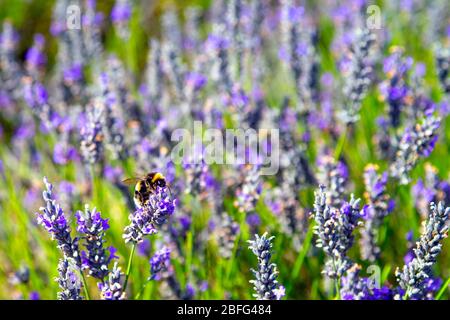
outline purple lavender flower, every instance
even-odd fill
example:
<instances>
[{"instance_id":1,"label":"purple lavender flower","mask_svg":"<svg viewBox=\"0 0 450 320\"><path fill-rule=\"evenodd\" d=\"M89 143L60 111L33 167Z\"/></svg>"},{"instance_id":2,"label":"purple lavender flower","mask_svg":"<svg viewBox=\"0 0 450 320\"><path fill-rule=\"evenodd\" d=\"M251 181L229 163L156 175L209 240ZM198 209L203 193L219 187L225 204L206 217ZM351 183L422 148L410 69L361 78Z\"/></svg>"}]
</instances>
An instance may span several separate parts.
<instances>
[{"instance_id":1,"label":"purple lavender flower","mask_svg":"<svg viewBox=\"0 0 450 320\"><path fill-rule=\"evenodd\" d=\"M248 215L247 214L246 220L247 224L252 228L256 228L257 227L261 224L261 220L260 216L256 213Z\"/></svg>"},{"instance_id":2,"label":"purple lavender flower","mask_svg":"<svg viewBox=\"0 0 450 320\"><path fill-rule=\"evenodd\" d=\"M402 55L402 50L399 48L395 48L394 53L384 60L383 67L383 71L387 74L388 80L380 84L380 91L383 98L388 102L389 106L390 123L392 127L397 128L401 125L401 113L409 101L410 89L406 82L406 75L411 67L413 62L411 58L404 58Z\"/></svg>"},{"instance_id":3,"label":"purple lavender flower","mask_svg":"<svg viewBox=\"0 0 450 320\"><path fill-rule=\"evenodd\" d=\"M73 259L65 257L60 260L58 267L58 278L56 279L59 285L61 291L58 294L58 300L83 300L80 294L81 288L81 281L78 275L77 264Z\"/></svg>"},{"instance_id":4,"label":"purple lavender flower","mask_svg":"<svg viewBox=\"0 0 450 320\"><path fill-rule=\"evenodd\" d=\"M46 66L47 59L44 53L45 39L42 34L36 34L34 37L34 41L33 45L27 52L25 58L27 71L31 76L36 77L38 76L40 71Z\"/></svg>"},{"instance_id":5,"label":"purple lavender flower","mask_svg":"<svg viewBox=\"0 0 450 320\"><path fill-rule=\"evenodd\" d=\"M138 244L137 249L137 253L142 256L146 257L149 256L152 248L151 246L151 242L149 239L145 239L140 243Z\"/></svg>"},{"instance_id":6,"label":"purple lavender flower","mask_svg":"<svg viewBox=\"0 0 450 320\"><path fill-rule=\"evenodd\" d=\"M442 249L441 241L447 237L448 233L448 224L450 208L445 208L441 201L437 206L433 203L430 204L430 214L424 225L424 230L414 250L414 259L407 264L401 269L397 268L396 273L397 280L403 290L405 290L404 299L422 299L427 295L428 280L432 278L432 268L435 263L438 256Z\"/></svg>"},{"instance_id":7,"label":"purple lavender flower","mask_svg":"<svg viewBox=\"0 0 450 320\"><path fill-rule=\"evenodd\" d=\"M185 94L184 87L186 76L186 72L185 67L182 63L180 56L181 56L180 52L171 44L164 44L162 54L163 52L163 58L167 66L167 70L168 76L172 83L176 93L177 99L185 99Z\"/></svg>"},{"instance_id":8,"label":"purple lavender flower","mask_svg":"<svg viewBox=\"0 0 450 320\"><path fill-rule=\"evenodd\" d=\"M241 188L238 189L236 193L237 200L236 200L235 204L241 212L250 213L254 211L259 198L262 191L262 187L259 168L256 164L248 169L247 171L244 182Z\"/></svg>"},{"instance_id":9,"label":"purple lavender flower","mask_svg":"<svg viewBox=\"0 0 450 320\"><path fill-rule=\"evenodd\" d=\"M450 186L447 181L443 181L439 178L437 169L429 163L425 163L424 170L425 168L425 175L424 179L418 179L417 183L413 186L412 191L415 201L415 205L421 216L424 220L427 218L429 210L429 203L433 202L436 203L443 201L444 203L448 203L450 199Z\"/></svg>"},{"instance_id":10,"label":"purple lavender flower","mask_svg":"<svg viewBox=\"0 0 450 320\"><path fill-rule=\"evenodd\" d=\"M119 36L123 39L127 39L129 36L129 28L128 24L131 17L132 11L132 6L129 0L117 0L111 12L111 18L113 23L117 29Z\"/></svg>"},{"instance_id":11,"label":"purple lavender flower","mask_svg":"<svg viewBox=\"0 0 450 320\"><path fill-rule=\"evenodd\" d=\"M395 160L391 167L391 172L392 176L398 179L402 185L410 182L410 177L409 175L416 165L420 157L428 157L433 150L438 137L437 132L440 125L440 119L432 115L428 115L428 116L411 128L407 128L399 144Z\"/></svg>"},{"instance_id":12,"label":"purple lavender flower","mask_svg":"<svg viewBox=\"0 0 450 320\"><path fill-rule=\"evenodd\" d=\"M185 181L186 181L185 193L195 196L199 195L203 198L206 194L207 188L209 187L208 182L209 175L210 175L208 166L204 160L197 161L193 159L183 162L183 166L186 177Z\"/></svg>"},{"instance_id":13,"label":"purple lavender flower","mask_svg":"<svg viewBox=\"0 0 450 320\"><path fill-rule=\"evenodd\" d=\"M219 80L221 91L231 93L233 83L231 78L230 71L228 50L227 50L230 45L228 40L223 37L223 27L217 25L213 25L213 33L209 35L205 43L205 50L210 53L214 60L218 70L215 75L215 78Z\"/></svg>"},{"instance_id":14,"label":"purple lavender flower","mask_svg":"<svg viewBox=\"0 0 450 320\"><path fill-rule=\"evenodd\" d=\"M184 300L192 300L195 296L196 290L192 284L190 283L188 283L184 291Z\"/></svg>"},{"instance_id":15,"label":"purple lavender flower","mask_svg":"<svg viewBox=\"0 0 450 320\"><path fill-rule=\"evenodd\" d=\"M166 221L174 212L176 204L176 201L171 199L167 188L158 188L155 192L151 194L148 201L143 207L139 207L129 218L131 222L124 230L123 238L125 239L125 242L131 242L138 243L142 242L144 236L158 233L156 228L162 226Z\"/></svg>"},{"instance_id":16,"label":"purple lavender flower","mask_svg":"<svg viewBox=\"0 0 450 320\"><path fill-rule=\"evenodd\" d=\"M123 292L121 281L123 274L120 267L118 267L118 263L116 261L106 281L98 283L98 287L101 293L101 298L104 300L121 300L125 299L125 292Z\"/></svg>"},{"instance_id":17,"label":"purple lavender flower","mask_svg":"<svg viewBox=\"0 0 450 320\"><path fill-rule=\"evenodd\" d=\"M330 195L330 203L332 206L339 207L341 206L343 202L342 198L344 194L345 186L347 182L348 178L348 171L346 165L340 161L336 161L333 157L328 155L325 155L319 158L318 163L319 168L318 181L323 185L324 185Z\"/></svg>"},{"instance_id":18,"label":"purple lavender flower","mask_svg":"<svg viewBox=\"0 0 450 320\"><path fill-rule=\"evenodd\" d=\"M12 275L10 276L9 281L12 285L25 284L26 284L29 282L30 276L30 270L28 266L23 265Z\"/></svg>"},{"instance_id":19,"label":"purple lavender flower","mask_svg":"<svg viewBox=\"0 0 450 320\"><path fill-rule=\"evenodd\" d=\"M192 95L201 90L207 83L207 78L203 74L196 72L190 72L186 74L186 77L185 81L188 88L192 91Z\"/></svg>"},{"instance_id":20,"label":"purple lavender flower","mask_svg":"<svg viewBox=\"0 0 450 320\"><path fill-rule=\"evenodd\" d=\"M90 110L88 114L88 120L82 128L81 133L81 137L82 137L80 149L83 159L86 164L94 164L98 162L103 156L103 142L104 138L103 133L101 122L102 111L97 108L93 108L93 110Z\"/></svg>"},{"instance_id":21,"label":"purple lavender flower","mask_svg":"<svg viewBox=\"0 0 450 320\"><path fill-rule=\"evenodd\" d=\"M396 288L391 288L387 286L377 287L377 284L373 280L373 279L362 277L359 275L361 268L359 265L355 264L347 271L346 276L342 278L341 284L342 283L340 292L342 299L347 300L393 300L400 291Z\"/></svg>"},{"instance_id":22,"label":"purple lavender flower","mask_svg":"<svg viewBox=\"0 0 450 320\"><path fill-rule=\"evenodd\" d=\"M35 291L31 291L29 295L29 300L41 300L39 292Z\"/></svg>"},{"instance_id":23,"label":"purple lavender flower","mask_svg":"<svg viewBox=\"0 0 450 320\"><path fill-rule=\"evenodd\" d=\"M361 241L360 241L363 259L367 259L372 262L376 260L380 253L380 249L377 244L379 228L382 224L384 218L390 213L389 195L387 194L386 187L388 176L386 172L381 175L377 174L378 166L371 164L366 166L364 173L364 180L366 191L366 196L369 203L364 213L364 224L361 230Z\"/></svg>"},{"instance_id":24,"label":"purple lavender flower","mask_svg":"<svg viewBox=\"0 0 450 320\"><path fill-rule=\"evenodd\" d=\"M233 61L234 79L237 80L241 78L242 74L244 43L244 38L242 17L243 13L243 0L232 0L228 2L227 15L228 38L230 41L230 52L233 53Z\"/></svg>"},{"instance_id":25,"label":"purple lavender flower","mask_svg":"<svg viewBox=\"0 0 450 320\"><path fill-rule=\"evenodd\" d=\"M279 300L284 294L283 287L278 285L277 277L278 273L276 265L271 263L272 251L272 242L275 237L273 236L268 238L265 232L261 237L255 233L255 240L248 240L249 248L258 259L258 270L252 269L251 270L254 275L256 280L250 280L249 282L254 285L255 293L252 295L259 300Z\"/></svg>"},{"instance_id":26,"label":"purple lavender flower","mask_svg":"<svg viewBox=\"0 0 450 320\"><path fill-rule=\"evenodd\" d=\"M353 231L358 224L358 220L361 215L359 211L359 205L360 199L354 199L352 195L350 202L345 202L340 209L327 205L327 196L325 192L325 188L323 185L315 192L314 213L314 217L316 224L314 227L314 232L317 236L316 245L318 248L322 248L327 255L328 259L325 266L324 273L331 278L338 279L342 277L352 264L347 255L348 250L352 247L354 239Z\"/></svg>"},{"instance_id":27,"label":"purple lavender flower","mask_svg":"<svg viewBox=\"0 0 450 320\"><path fill-rule=\"evenodd\" d=\"M41 207L40 209L41 213L36 213L38 224L42 225L50 234L53 240L57 240L58 248L69 258L73 258L77 265L81 266L81 260L79 254L78 237L72 238L70 234L71 231L68 222L60 205L55 201L53 193L53 186L48 181L45 176L44 181L46 188L43 193L43 198L46 203L46 207Z\"/></svg>"},{"instance_id":28,"label":"purple lavender flower","mask_svg":"<svg viewBox=\"0 0 450 320\"><path fill-rule=\"evenodd\" d=\"M227 212L222 212L220 216L219 222L219 226L214 229L214 234L217 241L219 249L219 253L223 258L227 259L231 257L233 250L235 246L235 242L236 238L239 233L240 229L239 224L235 221L232 218Z\"/></svg>"},{"instance_id":29,"label":"purple lavender flower","mask_svg":"<svg viewBox=\"0 0 450 320\"><path fill-rule=\"evenodd\" d=\"M161 273L163 272L167 272L170 266L170 254L171 252L169 248L165 247L163 247L163 248L156 252L152 257L149 262L150 262L150 280L159 280L161 277Z\"/></svg>"},{"instance_id":30,"label":"purple lavender flower","mask_svg":"<svg viewBox=\"0 0 450 320\"><path fill-rule=\"evenodd\" d=\"M448 96L450 95L450 80L449 76L450 70L450 46L437 45L435 51L436 68L437 68L438 77L445 94Z\"/></svg>"},{"instance_id":31,"label":"purple lavender flower","mask_svg":"<svg viewBox=\"0 0 450 320\"><path fill-rule=\"evenodd\" d=\"M84 212L79 211L75 214L77 221L77 231L83 235L84 243L87 251L82 251L81 254L82 268L88 270L90 275L102 281L109 274L108 266L112 259L117 258L115 255L116 249L112 247L109 248L109 255L104 247L105 239L105 231L109 229L108 220L102 218L100 213L95 208L91 211L87 204Z\"/></svg>"},{"instance_id":32,"label":"purple lavender flower","mask_svg":"<svg viewBox=\"0 0 450 320\"><path fill-rule=\"evenodd\" d=\"M302 244L307 232L309 223L309 216L301 206L295 191L293 191L298 189L291 189L288 184L283 184L281 187L268 190L268 192L265 197L266 203L272 210L281 224L282 231L292 239L294 248L298 251L302 248Z\"/></svg>"},{"instance_id":33,"label":"purple lavender flower","mask_svg":"<svg viewBox=\"0 0 450 320\"><path fill-rule=\"evenodd\" d=\"M53 159L55 163L61 165L65 165L69 163L71 161L77 160L78 158L78 154L76 148L72 146L68 145L64 142L59 142L55 144L53 154Z\"/></svg>"},{"instance_id":34,"label":"purple lavender flower","mask_svg":"<svg viewBox=\"0 0 450 320\"><path fill-rule=\"evenodd\" d=\"M25 101L31 109L35 115L39 118L43 127L47 130L54 128L54 119L57 115L50 104L48 102L48 93L44 85L38 81L30 77L24 77L23 80L23 97Z\"/></svg>"},{"instance_id":35,"label":"purple lavender flower","mask_svg":"<svg viewBox=\"0 0 450 320\"><path fill-rule=\"evenodd\" d=\"M96 12L96 0L86 0L86 6L85 11L82 17L83 35L84 42L88 55L92 58L96 58L100 56L103 51L103 48L101 36L101 27L104 21L104 16L102 12Z\"/></svg>"},{"instance_id":36,"label":"purple lavender flower","mask_svg":"<svg viewBox=\"0 0 450 320\"><path fill-rule=\"evenodd\" d=\"M156 40L152 39L149 45L150 49L148 53L147 64L145 76L145 82L143 85L143 90L142 94L148 101L148 107L146 108L151 115L153 122L156 122L160 117L161 109L160 111L161 103L161 99L163 91L163 81L161 81L164 73L163 68L162 56L162 52L160 43Z\"/></svg>"},{"instance_id":37,"label":"purple lavender flower","mask_svg":"<svg viewBox=\"0 0 450 320\"><path fill-rule=\"evenodd\" d=\"M2 84L0 91L2 96L3 104L10 105L13 101L17 101L22 95L22 92L20 84L23 73L19 64L16 58L16 51L19 38L17 33L9 20L5 20L3 24L3 29L0 35L0 62L1 70L0 77Z\"/></svg>"},{"instance_id":38,"label":"purple lavender flower","mask_svg":"<svg viewBox=\"0 0 450 320\"><path fill-rule=\"evenodd\" d=\"M342 114L343 119L347 123L354 123L359 117L359 110L361 107L361 103L367 92L370 82L370 78L371 68L367 60L368 59L370 50L375 40L375 35L369 29L365 29L360 32L353 46L353 50L351 50L351 64L348 77L344 89L344 95L347 97L348 101Z\"/></svg>"}]
</instances>

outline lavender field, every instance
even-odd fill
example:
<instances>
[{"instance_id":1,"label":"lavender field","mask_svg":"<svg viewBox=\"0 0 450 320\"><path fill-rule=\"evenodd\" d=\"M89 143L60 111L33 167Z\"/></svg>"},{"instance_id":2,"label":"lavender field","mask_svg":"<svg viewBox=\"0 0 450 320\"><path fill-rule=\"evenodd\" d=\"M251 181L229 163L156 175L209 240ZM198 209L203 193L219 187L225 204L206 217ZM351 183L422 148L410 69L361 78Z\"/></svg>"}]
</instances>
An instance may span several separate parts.
<instances>
[{"instance_id":1,"label":"lavender field","mask_svg":"<svg viewBox=\"0 0 450 320\"><path fill-rule=\"evenodd\" d=\"M447 237L450 217L450 2L443 0L366 1L362 0L163 0L0 0L0 299L65 300L179 299L350 300L445 300L450 298L450 245Z\"/></svg>"}]
</instances>

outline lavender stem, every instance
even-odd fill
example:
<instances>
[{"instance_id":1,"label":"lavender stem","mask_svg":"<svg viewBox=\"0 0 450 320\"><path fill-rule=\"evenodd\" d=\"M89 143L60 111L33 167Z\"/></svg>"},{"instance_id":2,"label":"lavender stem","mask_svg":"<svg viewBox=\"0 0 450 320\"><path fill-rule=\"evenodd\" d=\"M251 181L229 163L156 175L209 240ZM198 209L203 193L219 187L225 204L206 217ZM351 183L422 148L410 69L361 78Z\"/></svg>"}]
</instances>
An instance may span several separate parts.
<instances>
[{"instance_id":1,"label":"lavender stem","mask_svg":"<svg viewBox=\"0 0 450 320\"><path fill-rule=\"evenodd\" d=\"M126 292L127 285L129 276L131 271L132 263L132 262L134 255L136 247L136 242L134 242L131 249L130 255L128 261L127 269L126 272L125 279L123 287L123 292Z\"/></svg>"}]
</instances>

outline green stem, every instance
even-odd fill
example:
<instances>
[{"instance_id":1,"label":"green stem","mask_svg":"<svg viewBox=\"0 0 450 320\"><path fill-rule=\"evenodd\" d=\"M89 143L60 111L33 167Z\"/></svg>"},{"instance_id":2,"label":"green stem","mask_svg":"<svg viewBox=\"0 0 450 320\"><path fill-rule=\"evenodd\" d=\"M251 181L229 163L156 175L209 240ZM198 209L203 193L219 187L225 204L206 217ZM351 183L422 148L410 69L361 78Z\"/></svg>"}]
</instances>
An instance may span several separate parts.
<instances>
[{"instance_id":1,"label":"green stem","mask_svg":"<svg viewBox=\"0 0 450 320\"><path fill-rule=\"evenodd\" d=\"M340 136L335 152L334 157L336 160L337 161L339 160L345 144L347 138L349 126L347 124L345 127L344 133Z\"/></svg>"},{"instance_id":2,"label":"green stem","mask_svg":"<svg viewBox=\"0 0 450 320\"><path fill-rule=\"evenodd\" d=\"M435 297L436 300L440 300L446 291L447 291L450 284L450 278L448 278L442 286L439 291Z\"/></svg>"},{"instance_id":3,"label":"green stem","mask_svg":"<svg viewBox=\"0 0 450 320\"><path fill-rule=\"evenodd\" d=\"M128 261L127 269L126 272L125 279L123 287L123 292L125 292L127 287L129 275L130 275L132 264L132 262L134 255L136 247L136 243L133 243L133 244Z\"/></svg>"},{"instance_id":4,"label":"green stem","mask_svg":"<svg viewBox=\"0 0 450 320\"><path fill-rule=\"evenodd\" d=\"M83 272L81 271L83 270L79 270L80 272L81 277L84 291L87 301L88 300L92 299L90 297L90 295L88 289L86 280Z\"/></svg>"},{"instance_id":5,"label":"green stem","mask_svg":"<svg viewBox=\"0 0 450 320\"><path fill-rule=\"evenodd\" d=\"M341 280L340 276L334 279L335 291L336 291L335 300L339 300L341 299L340 294L340 286ZM333 266L335 274L337 274L337 270L336 263L335 259L333 257Z\"/></svg>"},{"instance_id":6,"label":"green stem","mask_svg":"<svg viewBox=\"0 0 450 320\"><path fill-rule=\"evenodd\" d=\"M145 289L148 283L150 283L151 280L150 279L148 280L142 285L141 289L137 295L135 296L135 300L138 300L141 296Z\"/></svg>"},{"instance_id":7,"label":"green stem","mask_svg":"<svg viewBox=\"0 0 450 320\"><path fill-rule=\"evenodd\" d=\"M337 300L341 300L340 291L340 287L341 279L339 276L336 280L335 278L335 285L336 295L335 299Z\"/></svg>"}]
</instances>

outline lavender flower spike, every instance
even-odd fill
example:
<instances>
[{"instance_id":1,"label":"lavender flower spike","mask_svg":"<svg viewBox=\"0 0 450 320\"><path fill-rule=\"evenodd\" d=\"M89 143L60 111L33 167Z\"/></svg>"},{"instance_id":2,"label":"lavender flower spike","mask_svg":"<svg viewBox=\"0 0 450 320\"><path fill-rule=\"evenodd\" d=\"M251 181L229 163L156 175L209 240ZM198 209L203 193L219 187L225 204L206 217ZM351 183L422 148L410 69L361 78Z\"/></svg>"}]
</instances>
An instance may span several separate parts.
<instances>
[{"instance_id":1,"label":"lavender flower spike","mask_svg":"<svg viewBox=\"0 0 450 320\"><path fill-rule=\"evenodd\" d=\"M346 123L353 123L357 121L359 117L359 111L361 107L361 103L367 92L370 83L370 79L369 77L372 70L367 61L370 50L375 40L375 36L369 29L362 30L353 47L352 54L352 59L349 76L344 87L344 94L348 99L347 109L343 111L342 115L343 119Z\"/></svg>"},{"instance_id":2,"label":"lavender flower spike","mask_svg":"<svg viewBox=\"0 0 450 320\"><path fill-rule=\"evenodd\" d=\"M60 260L58 267L58 271L59 275L57 279L56 279L59 285L61 290L58 294L58 300L82 300L82 297L80 296L81 286L81 282L78 273L76 264L74 260L65 256L64 258Z\"/></svg>"},{"instance_id":3,"label":"lavender flower spike","mask_svg":"<svg viewBox=\"0 0 450 320\"><path fill-rule=\"evenodd\" d=\"M237 198L235 204L238 208L240 212L244 212L249 213L253 212L260 197L262 190L262 185L260 175L260 168L258 165L254 165L247 170L244 182L241 188L238 189L236 193Z\"/></svg>"},{"instance_id":4,"label":"lavender flower spike","mask_svg":"<svg viewBox=\"0 0 450 320\"><path fill-rule=\"evenodd\" d=\"M150 260L150 273L151 275L149 279L154 280L159 278L161 272L167 271L170 265L170 255L171 251L168 247L163 247L163 248L155 253Z\"/></svg>"},{"instance_id":5,"label":"lavender flower spike","mask_svg":"<svg viewBox=\"0 0 450 320\"><path fill-rule=\"evenodd\" d=\"M38 224L42 225L50 234L53 240L56 240L58 244L58 248L69 258L73 258L78 266L82 265L79 255L78 237L72 238L70 234L71 231L67 220L66 219L63 211L59 204L58 205L54 199L53 192L53 185L49 183L46 177L44 177L44 182L46 189L43 193L43 198L46 203L46 206L40 208L41 213L36 213Z\"/></svg>"},{"instance_id":6,"label":"lavender flower spike","mask_svg":"<svg viewBox=\"0 0 450 320\"><path fill-rule=\"evenodd\" d=\"M420 157L428 157L433 150L438 137L437 132L440 125L440 118L430 115L425 118L411 129L406 131L399 144L395 160L391 167L392 176L398 178L401 184L408 184L410 180L409 174L416 165Z\"/></svg>"},{"instance_id":7,"label":"lavender flower spike","mask_svg":"<svg viewBox=\"0 0 450 320\"><path fill-rule=\"evenodd\" d=\"M364 211L364 225L361 231L361 238L360 242L362 258L374 262L378 257L380 253L380 249L377 244L377 241L379 229L383 222L383 220L389 213L392 209L392 201L389 200L389 196L386 189L387 180L388 176L386 171L381 175L377 174L378 166L371 164L366 166L364 173L364 182L366 190L365 194L369 204Z\"/></svg>"},{"instance_id":8,"label":"lavender flower spike","mask_svg":"<svg viewBox=\"0 0 450 320\"><path fill-rule=\"evenodd\" d=\"M157 233L156 227L162 226L173 213L175 209L176 201L171 199L167 188L158 188L154 193L150 195L149 199L145 205L139 208L129 217L131 222L124 230L123 238L125 239L125 242L130 242L139 243L143 240L144 236Z\"/></svg>"},{"instance_id":9,"label":"lavender flower spike","mask_svg":"<svg viewBox=\"0 0 450 320\"><path fill-rule=\"evenodd\" d=\"M97 284L101 292L101 298L104 300L121 300L125 299L125 294L123 291L121 281L123 274L119 266L116 261L113 268L109 274L107 281Z\"/></svg>"},{"instance_id":10,"label":"lavender flower spike","mask_svg":"<svg viewBox=\"0 0 450 320\"><path fill-rule=\"evenodd\" d=\"M127 0L117 0L111 12L111 19L116 29L119 36L122 40L126 40L130 37L129 23L132 13L132 6L131 1Z\"/></svg>"},{"instance_id":11,"label":"lavender flower spike","mask_svg":"<svg viewBox=\"0 0 450 320\"><path fill-rule=\"evenodd\" d=\"M450 207L444 208L444 205L441 201L437 206L433 203L430 204L430 213L428 218L424 225L424 231L416 245L414 252L414 258L401 269L397 268L396 273L397 280L400 285L405 291L404 299L421 299L427 295L427 280L433 278L432 272L432 268L438 256L442 249L441 241L448 236L448 223L450 211Z\"/></svg>"},{"instance_id":12,"label":"lavender flower spike","mask_svg":"<svg viewBox=\"0 0 450 320\"><path fill-rule=\"evenodd\" d=\"M314 217L316 224L314 228L317 236L316 246L323 249L328 257L324 272L329 278L338 279L342 277L352 264L346 254L353 244L354 238L353 231L358 224L358 218L360 217L359 208L360 199L354 199L352 194L350 202L344 203L340 209L333 207L327 206L327 196L325 192L325 188L323 185L315 192L314 213Z\"/></svg>"},{"instance_id":13,"label":"lavender flower spike","mask_svg":"<svg viewBox=\"0 0 450 320\"><path fill-rule=\"evenodd\" d=\"M253 285L256 292L253 296L259 300L280 300L284 293L284 288L278 285L278 281L276 279L278 275L278 272L275 264L270 262L272 254L272 241L275 237L273 236L267 239L267 233L264 233L261 237L255 233L255 240L249 240L249 249L258 257L258 270L251 270L255 276L256 280L249 280Z\"/></svg>"},{"instance_id":14,"label":"lavender flower spike","mask_svg":"<svg viewBox=\"0 0 450 320\"><path fill-rule=\"evenodd\" d=\"M98 162L103 156L103 142L104 138L102 125L101 121L102 115L102 110L94 106L88 113L88 120L84 127L82 128L81 133L81 137L82 137L80 149L83 159L86 164L94 164Z\"/></svg>"},{"instance_id":15,"label":"lavender flower spike","mask_svg":"<svg viewBox=\"0 0 450 320\"><path fill-rule=\"evenodd\" d=\"M95 208L91 211L87 204L84 212L79 211L75 214L77 219L77 231L84 235L85 244L87 251L81 251L82 269L88 269L90 275L102 281L109 274L108 266L111 260L115 257L114 254L116 250L113 247L109 248L109 255L104 247L105 239L105 232L109 227L107 219L101 219L101 214Z\"/></svg>"}]
</instances>

